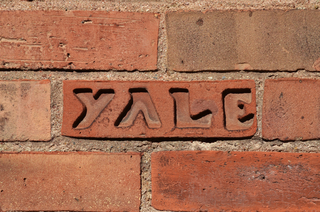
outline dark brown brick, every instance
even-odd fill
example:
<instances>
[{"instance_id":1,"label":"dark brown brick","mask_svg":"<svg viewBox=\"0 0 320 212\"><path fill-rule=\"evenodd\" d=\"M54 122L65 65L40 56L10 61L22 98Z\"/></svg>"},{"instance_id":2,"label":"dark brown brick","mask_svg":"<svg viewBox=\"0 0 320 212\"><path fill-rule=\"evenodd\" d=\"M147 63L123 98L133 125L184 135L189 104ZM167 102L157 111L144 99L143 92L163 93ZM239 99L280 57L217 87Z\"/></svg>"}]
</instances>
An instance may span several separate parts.
<instances>
[{"instance_id":1,"label":"dark brown brick","mask_svg":"<svg viewBox=\"0 0 320 212\"><path fill-rule=\"evenodd\" d=\"M0 81L0 141L25 141L29 140L34 141L47 141L51 139L51 128L50 119L51 115L50 104L51 88L49 80L36 81L23 80L19 81Z\"/></svg>"},{"instance_id":2,"label":"dark brown brick","mask_svg":"<svg viewBox=\"0 0 320 212\"><path fill-rule=\"evenodd\" d=\"M272 71L283 70L294 71L298 69L315 70L320 70L319 62L320 54L320 26L318 22L320 18L320 11L312 10L275 10L261 11L212 11L204 13L200 12L170 12L166 14L166 18L168 41L168 68L178 71L225 70L268 70Z\"/></svg>"},{"instance_id":3,"label":"dark brown brick","mask_svg":"<svg viewBox=\"0 0 320 212\"><path fill-rule=\"evenodd\" d=\"M140 155L137 153L129 153L127 154L119 153L110 154L104 153L3 153L0 156L0 209L3 211L133 211L138 212L140 204Z\"/></svg>"},{"instance_id":4,"label":"dark brown brick","mask_svg":"<svg viewBox=\"0 0 320 212\"><path fill-rule=\"evenodd\" d=\"M37 69L41 68L76 69L105 70L111 69L122 70L155 70L157 67L157 46L159 19L159 15L150 13L108 12L96 11L0 11L0 68L20 68Z\"/></svg>"},{"instance_id":5,"label":"dark brown brick","mask_svg":"<svg viewBox=\"0 0 320 212\"><path fill-rule=\"evenodd\" d=\"M152 153L151 163L152 173L152 206L159 210L172 211L283 211L318 211L320 207L320 196L319 192L320 176L319 178L320 167L319 162L320 154L300 153L279 153L257 152L227 152L205 151L170 151L162 152Z\"/></svg>"},{"instance_id":6,"label":"dark brown brick","mask_svg":"<svg viewBox=\"0 0 320 212\"><path fill-rule=\"evenodd\" d=\"M265 84L263 102L263 109L262 132L263 138L270 140L276 139L285 140L301 140L316 139L320 138L320 129L319 131L320 123L319 111L320 105L320 81L312 79L288 78L290 79L286 79L266 80Z\"/></svg>"},{"instance_id":7,"label":"dark brown brick","mask_svg":"<svg viewBox=\"0 0 320 212\"><path fill-rule=\"evenodd\" d=\"M64 95L64 102L62 134L75 137L96 137L129 138L138 137L142 138L159 137L246 137L254 135L256 131L256 114L255 83L251 80L232 80L234 81L198 82L170 82L142 81L138 82L122 81L64 81L63 91Z\"/></svg>"}]
</instances>

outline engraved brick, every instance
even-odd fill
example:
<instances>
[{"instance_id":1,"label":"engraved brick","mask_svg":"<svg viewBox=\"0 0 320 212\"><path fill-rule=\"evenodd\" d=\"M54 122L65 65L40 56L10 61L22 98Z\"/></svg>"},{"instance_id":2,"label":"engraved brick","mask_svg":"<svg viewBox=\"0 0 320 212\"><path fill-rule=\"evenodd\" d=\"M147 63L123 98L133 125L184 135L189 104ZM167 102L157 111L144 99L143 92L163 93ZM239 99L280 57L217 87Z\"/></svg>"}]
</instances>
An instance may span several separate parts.
<instances>
[{"instance_id":1,"label":"engraved brick","mask_svg":"<svg viewBox=\"0 0 320 212\"><path fill-rule=\"evenodd\" d=\"M320 196L319 192L320 176L319 178L320 167L319 162L320 154L300 153L280 153L258 152L230 152L208 151L168 151L162 152L152 153L151 163L152 173L152 206L159 210L172 211L317 211L320 207Z\"/></svg>"},{"instance_id":2,"label":"engraved brick","mask_svg":"<svg viewBox=\"0 0 320 212\"><path fill-rule=\"evenodd\" d=\"M319 128L320 124L319 110L320 104L320 81L312 79L289 78L285 79L272 79L266 80L265 84L263 102L262 135L264 139L273 140L273 139L288 140L301 140L316 139L320 138L320 132Z\"/></svg>"},{"instance_id":3,"label":"engraved brick","mask_svg":"<svg viewBox=\"0 0 320 212\"><path fill-rule=\"evenodd\" d=\"M120 153L111 154L103 153L13 153L9 154L3 153L0 156L0 207L2 211L133 211L138 212L140 204L140 155L137 153L130 153L126 154Z\"/></svg>"},{"instance_id":4,"label":"engraved brick","mask_svg":"<svg viewBox=\"0 0 320 212\"><path fill-rule=\"evenodd\" d=\"M315 70L320 71L320 26L317 21L320 19L320 12L316 10L273 10L239 11L235 10L231 11L218 11L198 12L170 12L166 14L166 21L168 41L168 68L178 71L227 70L267 70L271 71L286 70L294 71L298 69Z\"/></svg>"},{"instance_id":5,"label":"engraved brick","mask_svg":"<svg viewBox=\"0 0 320 212\"><path fill-rule=\"evenodd\" d=\"M119 70L153 70L157 69L157 46L159 19L159 15L150 13L108 12L96 11L0 11L0 68L22 68L35 69L44 68L106 70L112 69Z\"/></svg>"},{"instance_id":6,"label":"engraved brick","mask_svg":"<svg viewBox=\"0 0 320 212\"><path fill-rule=\"evenodd\" d=\"M5 141L24 141L28 140L37 141L46 141L51 139L51 128L50 119L51 115L50 106L50 80L34 81L26 81L0 81L0 140Z\"/></svg>"},{"instance_id":7,"label":"engraved brick","mask_svg":"<svg viewBox=\"0 0 320 212\"><path fill-rule=\"evenodd\" d=\"M168 82L144 81L136 82L114 81L64 81L63 89L64 95L64 102L62 134L74 137L97 137L126 138L175 137L246 137L254 135L256 131L256 114L255 83L251 80L233 80L235 81L197 82Z\"/></svg>"}]
</instances>

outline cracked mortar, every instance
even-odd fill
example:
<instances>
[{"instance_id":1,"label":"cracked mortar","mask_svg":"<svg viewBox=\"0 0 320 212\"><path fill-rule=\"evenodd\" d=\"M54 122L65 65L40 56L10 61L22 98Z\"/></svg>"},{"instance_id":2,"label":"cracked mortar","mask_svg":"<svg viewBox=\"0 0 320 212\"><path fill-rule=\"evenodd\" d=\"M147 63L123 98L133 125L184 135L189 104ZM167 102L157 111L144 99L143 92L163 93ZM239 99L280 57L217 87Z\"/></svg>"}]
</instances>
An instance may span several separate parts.
<instances>
[{"instance_id":1,"label":"cracked mortar","mask_svg":"<svg viewBox=\"0 0 320 212\"><path fill-rule=\"evenodd\" d=\"M177 73L167 69L166 54L167 49L166 30L164 21L165 11L188 10L204 11L215 9L242 9L246 10L253 9L317 9L320 2L315 0L305 1L284 0L286 1L260 0L251 1L247 0L236 1L232 0L222 1L218 0L212 1L207 0L199 1L192 0L188 1L184 0L134 1L124 1L120 0L108 1L85 0L79 1L47 0L45 1L37 0L32 1L4 0L0 2L0 10L96 10L105 11L160 12L160 26L158 46L158 70L153 72L118 72L114 71L78 72L71 70L39 70L35 71L23 70L8 70L4 69L0 71L1 80L28 79L40 80L48 78L51 82L51 115L52 139L48 142L0 142L0 151L76 151L130 152L143 152L141 166L141 212L157 212L151 205L151 171L150 164L152 152L180 150L206 150L229 151L268 151L291 152L320 152L320 140L285 142L277 141L266 141L261 138L261 127L263 87L265 79L289 77L313 78L320 78L320 73L301 70L293 72L256 72L250 71L228 72L208 72L186 73ZM231 79L254 79L256 84L256 92L258 128L255 135L250 139L235 140L229 139L225 140L209 139L183 139L179 140L165 139L133 139L129 140L121 139L80 139L60 136L63 108L62 84L63 80L144 80L164 81L229 80Z\"/></svg>"}]
</instances>

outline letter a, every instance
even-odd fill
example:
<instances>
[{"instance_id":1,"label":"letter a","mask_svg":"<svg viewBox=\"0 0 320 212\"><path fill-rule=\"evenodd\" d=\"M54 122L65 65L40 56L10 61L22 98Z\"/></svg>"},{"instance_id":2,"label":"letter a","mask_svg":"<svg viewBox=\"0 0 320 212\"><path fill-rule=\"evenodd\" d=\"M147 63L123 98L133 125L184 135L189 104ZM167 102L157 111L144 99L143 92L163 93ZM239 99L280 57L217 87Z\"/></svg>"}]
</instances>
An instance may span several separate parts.
<instances>
[{"instance_id":1,"label":"letter a","mask_svg":"<svg viewBox=\"0 0 320 212\"><path fill-rule=\"evenodd\" d=\"M118 125L118 127L127 127L132 126L137 116L141 111L149 128L159 128L161 127L161 123L153 103L149 94L145 89L130 89L131 97L132 97L128 105L127 104L127 108L130 107L128 111L125 110L124 113L126 113L124 117Z\"/></svg>"}]
</instances>

